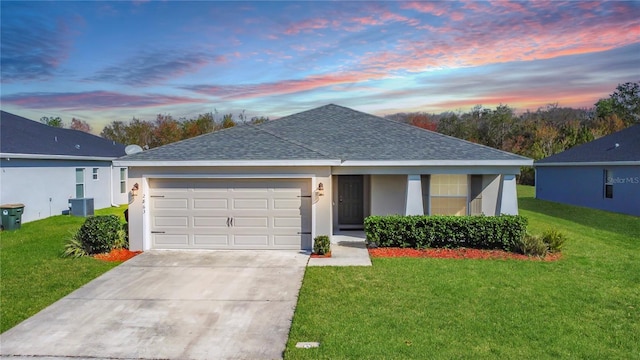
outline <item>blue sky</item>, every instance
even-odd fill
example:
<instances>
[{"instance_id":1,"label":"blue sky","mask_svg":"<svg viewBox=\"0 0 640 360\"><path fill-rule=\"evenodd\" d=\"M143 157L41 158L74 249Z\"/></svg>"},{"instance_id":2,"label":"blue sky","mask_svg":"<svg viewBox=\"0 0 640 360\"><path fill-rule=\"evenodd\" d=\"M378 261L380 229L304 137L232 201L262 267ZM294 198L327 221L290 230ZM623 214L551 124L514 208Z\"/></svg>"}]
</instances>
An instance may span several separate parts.
<instances>
[{"instance_id":1,"label":"blue sky","mask_svg":"<svg viewBox=\"0 0 640 360\"><path fill-rule=\"evenodd\" d=\"M246 111L247 116L262 115L275 118L329 103L333 103L380 115L404 111L466 111L478 103L491 108L503 103L522 111L557 102L560 106L589 107L612 92L619 83L640 80L640 2L634 1L456 2L286 2L264 1L259 2L87 1L19 2L1 1L1 109L36 120L43 116L60 116L68 124L73 117L89 122L98 133L107 122L136 118L151 120L159 113L188 118L216 109L222 113Z\"/></svg>"}]
</instances>

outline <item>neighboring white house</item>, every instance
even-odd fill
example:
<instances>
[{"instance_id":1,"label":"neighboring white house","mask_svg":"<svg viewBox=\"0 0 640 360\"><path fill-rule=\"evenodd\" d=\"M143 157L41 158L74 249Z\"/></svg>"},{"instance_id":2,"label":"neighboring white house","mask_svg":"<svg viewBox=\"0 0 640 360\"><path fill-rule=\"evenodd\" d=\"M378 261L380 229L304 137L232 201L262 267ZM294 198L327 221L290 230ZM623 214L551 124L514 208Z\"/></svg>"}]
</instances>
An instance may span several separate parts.
<instances>
[{"instance_id":1,"label":"neighboring white house","mask_svg":"<svg viewBox=\"0 0 640 360\"><path fill-rule=\"evenodd\" d=\"M113 167L112 160L125 154L124 145L90 134L74 130L53 127L2 111L0 121L0 204L21 203L25 205L22 221L23 223L59 214L68 209L69 198L93 198L95 209L128 203L128 195L126 186L127 174L127 167Z\"/></svg>"},{"instance_id":2,"label":"neighboring white house","mask_svg":"<svg viewBox=\"0 0 640 360\"><path fill-rule=\"evenodd\" d=\"M518 213L515 177L522 166L532 166L532 160L527 158L336 105L328 105L257 125L241 125L124 157L114 161L115 165L129 167L129 189L138 188L129 207L130 247L134 250L182 248L199 249L310 249L314 236L331 235L341 230L362 229L365 216L391 214L414 214L493 215Z\"/></svg>"}]
</instances>

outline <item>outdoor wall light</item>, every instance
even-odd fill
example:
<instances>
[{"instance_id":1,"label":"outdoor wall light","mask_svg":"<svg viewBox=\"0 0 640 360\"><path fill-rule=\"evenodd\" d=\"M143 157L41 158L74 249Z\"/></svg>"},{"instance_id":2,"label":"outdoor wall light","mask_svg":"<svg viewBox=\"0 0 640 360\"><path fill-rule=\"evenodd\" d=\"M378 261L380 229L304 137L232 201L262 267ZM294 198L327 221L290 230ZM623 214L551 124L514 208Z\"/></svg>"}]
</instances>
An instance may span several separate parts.
<instances>
[{"instance_id":1,"label":"outdoor wall light","mask_svg":"<svg viewBox=\"0 0 640 360\"><path fill-rule=\"evenodd\" d=\"M319 183L318 186L317 190L318 192L318 196L323 196L324 194L324 188L323 183Z\"/></svg>"},{"instance_id":2,"label":"outdoor wall light","mask_svg":"<svg viewBox=\"0 0 640 360\"><path fill-rule=\"evenodd\" d=\"M139 189L139 184L137 183L135 183L132 188L131 191L133 196L137 196L137 192Z\"/></svg>"}]
</instances>

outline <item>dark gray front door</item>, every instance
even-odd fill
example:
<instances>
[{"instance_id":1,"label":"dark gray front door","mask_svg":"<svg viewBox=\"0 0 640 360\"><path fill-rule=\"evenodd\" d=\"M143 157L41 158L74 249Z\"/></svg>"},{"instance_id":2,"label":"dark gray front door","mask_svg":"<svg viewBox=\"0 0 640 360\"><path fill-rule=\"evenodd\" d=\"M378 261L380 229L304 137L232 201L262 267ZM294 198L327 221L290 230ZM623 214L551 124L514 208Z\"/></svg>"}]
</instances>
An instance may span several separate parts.
<instances>
[{"instance_id":1,"label":"dark gray front door","mask_svg":"<svg viewBox=\"0 0 640 360\"><path fill-rule=\"evenodd\" d=\"M363 175L343 175L338 177L338 222L340 226L347 225L356 226L362 226L364 222L363 211Z\"/></svg>"}]
</instances>

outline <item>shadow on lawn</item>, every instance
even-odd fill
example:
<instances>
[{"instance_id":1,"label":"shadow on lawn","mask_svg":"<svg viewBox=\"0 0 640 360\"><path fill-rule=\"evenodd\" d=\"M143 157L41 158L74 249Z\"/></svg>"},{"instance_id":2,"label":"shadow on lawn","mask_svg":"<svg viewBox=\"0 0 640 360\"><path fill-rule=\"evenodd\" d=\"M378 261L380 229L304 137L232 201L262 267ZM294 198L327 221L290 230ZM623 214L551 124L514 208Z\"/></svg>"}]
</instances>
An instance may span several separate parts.
<instances>
[{"instance_id":1,"label":"shadow on lawn","mask_svg":"<svg viewBox=\"0 0 640 360\"><path fill-rule=\"evenodd\" d=\"M531 196L519 197L519 205L520 209L574 222L583 226L614 233L632 238L637 238L640 233L640 217L616 213L600 210L558 203L536 199Z\"/></svg>"}]
</instances>

